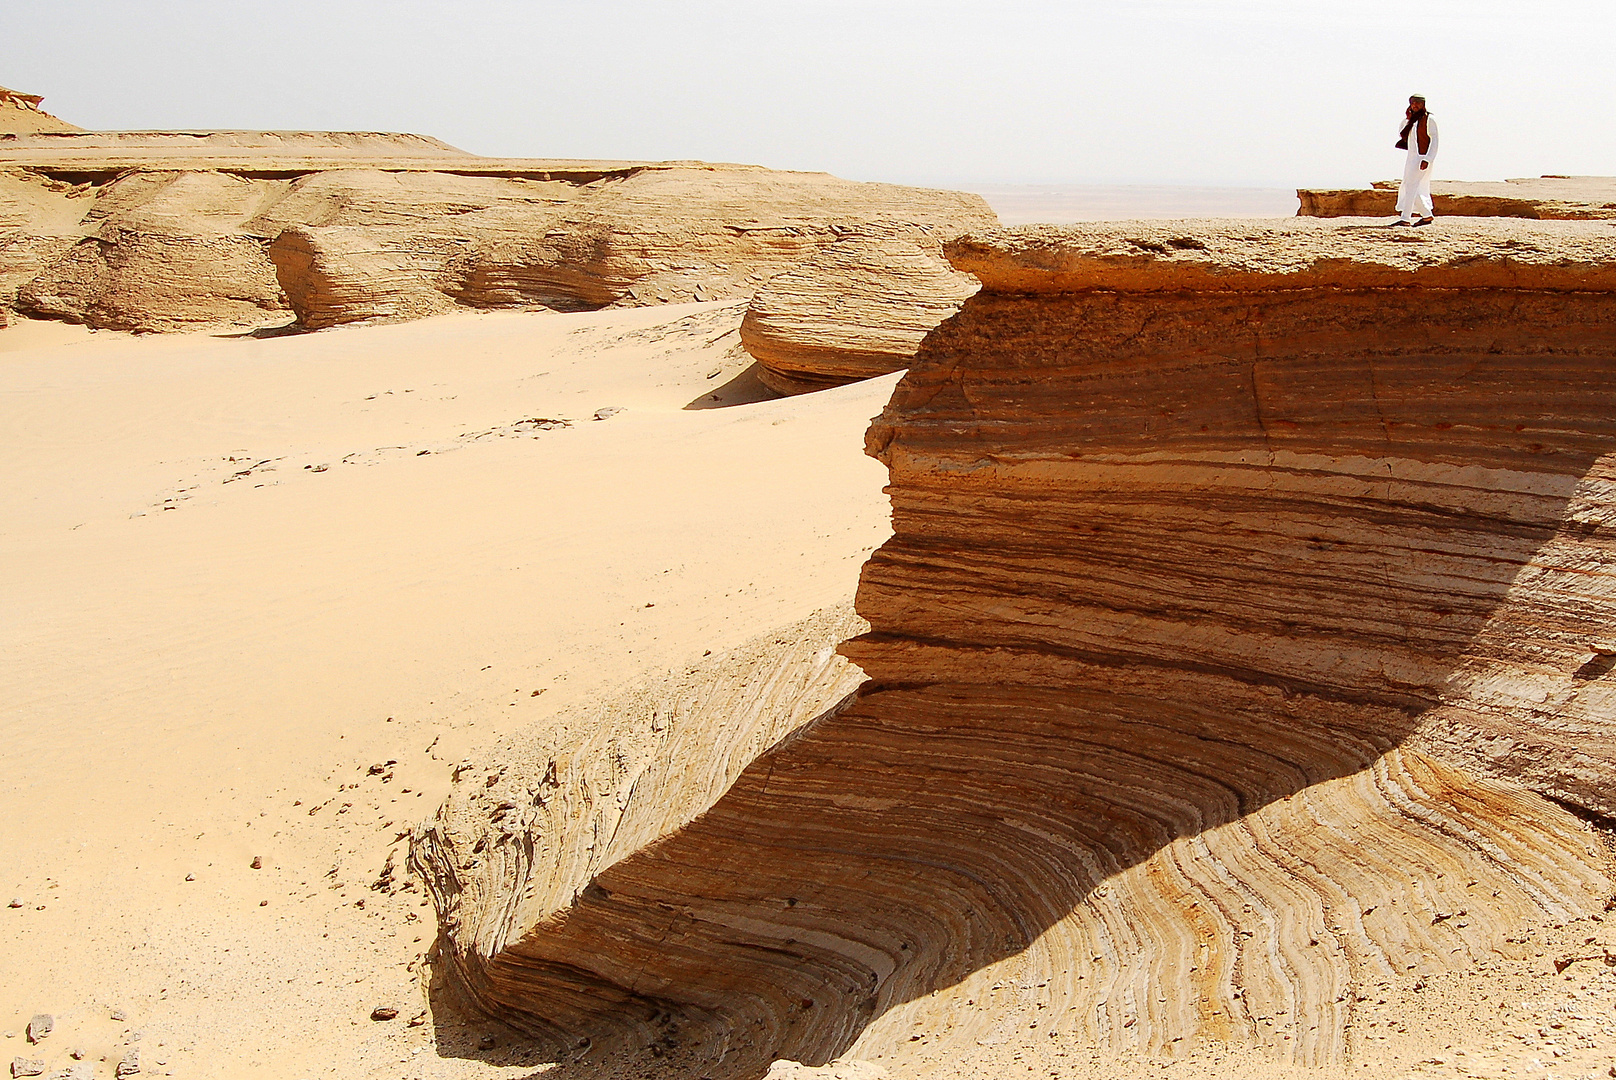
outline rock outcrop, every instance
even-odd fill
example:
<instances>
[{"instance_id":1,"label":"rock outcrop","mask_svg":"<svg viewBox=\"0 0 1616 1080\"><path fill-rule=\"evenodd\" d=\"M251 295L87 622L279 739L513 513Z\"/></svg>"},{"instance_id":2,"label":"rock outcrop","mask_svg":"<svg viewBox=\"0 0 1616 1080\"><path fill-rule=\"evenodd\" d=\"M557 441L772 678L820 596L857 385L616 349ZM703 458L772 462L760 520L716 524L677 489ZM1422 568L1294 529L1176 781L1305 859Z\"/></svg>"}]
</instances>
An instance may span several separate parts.
<instances>
[{"instance_id":1,"label":"rock outcrop","mask_svg":"<svg viewBox=\"0 0 1616 1080\"><path fill-rule=\"evenodd\" d=\"M415 852L439 907L447 972L478 1006L566 1053L585 1045L690 1048L691 1075L759 1077L773 1059L885 1058L899 1074L911 1032L926 1031L933 1051L1065 1032L1103 1047L1164 1053L1203 1041L1247 1045L1305 1064L1372 1057L1377 1043L1355 1022L1378 986L1530 953L1522 928L1600 914L1612 890L1610 855L1578 814L1616 815L1616 642L1616 238L1604 224L1475 222L1403 234L1295 220L1279 223L1165 223L1006 231L947 244L949 258L984 287L925 341L867 442L889 468L895 534L865 565L856 605L871 629L841 647L869 676L853 699L798 727L830 694L769 728L790 733L740 770L738 745L718 735L678 756L690 786L663 783L654 795L678 809L626 841L593 824L601 800L568 776L606 760L546 750L521 766L556 783L503 794L496 766L475 767Z\"/></svg>"},{"instance_id":2,"label":"rock outcrop","mask_svg":"<svg viewBox=\"0 0 1616 1080\"><path fill-rule=\"evenodd\" d=\"M1433 208L1438 216L1510 217L1551 220L1583 220L1616 218L1616 177L1546 176L1493 182L1434 181L1432 185ZM1298 189L1299 216L1324 217L1395 217L1398 181L1380 181L1365 189Z\"/></svg>"},{"instance_id":3,"label":"rock outcrop","mask_svg":"<svg viewBox=\"0 0 1616 1080\"><path fill-rule=\"evenodd\" d=\"M81 129L46 112L41 108L42 96L0 87L0 138L14 134L32 134L44 132L77 132Z\"/></svg>"},{"instance_id":4,"label":"rock outcrop","mask_svg":"<svg viewBox=\"0 0 1616 1080\"><path fill-rule=\"evenodd\" d=\"M431 288L447 301L473 307L542 306L566 310L750 297L764 281L798 266L850 230L874 221L928 227L951 237L996 221L977 195L843 181L828 175L718 166L651 167L586 185L548 214L493 209L388 232L371 245L355 234L308 229L269 248L299 322L316 326L376 317L378 305L367 296L387 289L396 266L414 281L433 280ZM318 275L304 270L310 264L322 267Z\"/></svg>"},{"instance_id":5,"label":"rock outcrop","mask_svg":"<svg viewBox=\"0 0 1616 1080\"><path fill-rule=\"evenodd\" d=\"M954 270L943 257L939 238L922 229L863 228L822 249L797 268L773 276L752 299L741 327L741 342L759 365L759 378L772 389L787 394L809 392L905 368L926 335L959 308L977 289L976 279Z\"/></svg>"},{"instance_id":6,"label":"rock outcrop","mask_svg":"<svg viewBox=\"0 0 1616 1080\"><path fill-rule=\"evenodd\" d=\"M877 222L924 228L946 238L997 223L981 197L740 166L482 159L420 137L366 133L45 133L0 142L0 302L33 314L118 329L165 330L218 323L261 324L289 311L309 329L365 320L411 318L453 309L522 306L575 310L668 302L749 298L765 280L798 265L854 228Z\"/></svg>"},{"instance_id":7,"label":"rock outcrop","mask_svg":"<svg viewBox=\"0 0 1616 1080\"><path fill-rule=\"evenodd\" d=\"M813 720L836 711L863 680L862 673L835 651L838 644L868 627L848 606L827 610L703 662L675 679L629 687L607 702L567 713L456 767L457 788L433 824L417 832L411 859L428 882L445 920L446 960L453 975L485 1004L501 1000L503 971L488 964L540 922L576 902L606 866L641 851L705 813L754 760ZM571 1024L538 1019L545 1031L563 1038ZM574 1009L562 990L553 1003L558 1015ZM601 987L612 999L626 1000L621 992Z\"/></svg>"}]
</instances>

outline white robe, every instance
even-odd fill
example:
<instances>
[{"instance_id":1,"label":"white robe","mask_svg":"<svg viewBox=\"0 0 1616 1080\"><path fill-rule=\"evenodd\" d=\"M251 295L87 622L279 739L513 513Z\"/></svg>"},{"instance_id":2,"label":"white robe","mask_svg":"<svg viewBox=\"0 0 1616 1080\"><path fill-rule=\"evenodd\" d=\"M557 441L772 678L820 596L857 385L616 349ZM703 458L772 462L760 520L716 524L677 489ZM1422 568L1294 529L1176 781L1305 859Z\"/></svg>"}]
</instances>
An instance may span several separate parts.
<instances>
[{"instance_id":1,"label":"white robe","mask_svg":"<svg viewBox=\"0 0 1616 1080\"><path fill-rule=\"evenodd\" d=\"M1435 216L1431 192L1431 179L1438 147L1438 132L1436 120L1427 114L1426 127L1429 139L1428 150L1424 155L1420 155L1418 124L1410 128L1404 174L1399 189L1397 209L1404 220ZM1422 171L1421 162L1428 163Z\"/></svg>"}]
</instances>

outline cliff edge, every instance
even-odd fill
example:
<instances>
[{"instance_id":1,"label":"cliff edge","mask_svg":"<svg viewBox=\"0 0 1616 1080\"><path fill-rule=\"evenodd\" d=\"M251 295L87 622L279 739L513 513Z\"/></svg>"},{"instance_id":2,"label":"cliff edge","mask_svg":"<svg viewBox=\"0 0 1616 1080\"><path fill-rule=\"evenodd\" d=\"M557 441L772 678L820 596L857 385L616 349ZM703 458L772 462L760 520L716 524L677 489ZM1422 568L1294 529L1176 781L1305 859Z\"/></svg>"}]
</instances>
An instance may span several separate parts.
<instances>
[{"instance_id":1,"label":"cliff edge","mask_svg":"<svg viewBox=\"0 0 1616 1080\"><path fill-rule=\"evenodd\" d=\"M1387 996L1416 1000L1428 980L1533 963L1536 927L1595 924L1612 892L1610 848L1589 822L1616 814L1616 575L1616 235L1603 223L1466 222L1405 233L1301 221L1132 223L980 233L944 247L983 287L924 341L867 442L889 469L895 535L864 566L856 607L871 628L841 648L868 675L854 697L805 724L794 721L714 801L556 890L553 871L509 855L553 840L515 815L520 792L478 813L464 797L417 838L416 858L439 907L444 970L477 1006L570 1056L614 1047L685 1075L759 1077L773 1059L883 1058L888 1066L1061 1044L1170 1056L1198 1047L1244 1047L1297 1064L1389 1061ZM466 793L499 787L497 760L467 770ZM683 766L702 776L733 755L709 745ZM1480 1033L1498 1019L1479 999L1462 1021Z\"/></svg>"}]
</instances>

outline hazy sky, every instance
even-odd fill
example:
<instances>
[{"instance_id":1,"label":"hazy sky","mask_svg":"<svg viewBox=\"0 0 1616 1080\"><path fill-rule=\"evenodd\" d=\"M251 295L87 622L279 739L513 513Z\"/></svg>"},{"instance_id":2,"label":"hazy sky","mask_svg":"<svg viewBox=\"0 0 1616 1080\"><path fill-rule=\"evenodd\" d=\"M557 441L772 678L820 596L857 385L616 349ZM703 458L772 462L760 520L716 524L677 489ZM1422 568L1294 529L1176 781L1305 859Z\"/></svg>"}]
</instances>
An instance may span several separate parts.
<instances>
[{"instance_id":1,"label":"hazy sky","mask_svg":"<svg viewBox=\"0 0 1616 1080\"><path fill-rule=\"evenodd\" d=\"M431 134L470 151L491 155L725 160L831 171L849 178L958 183L1127 182L1279 186L1357 184L1400 173L1395 131L1408 93L1426 93L1443 132L1438 177L1475 180L1558 172L1616 175L1616 5L1607 0L1423 0L1409 5L1280 0L1074 0L779 2L772 0L596 0L589 2L254 0L52 0L11 5L0 50L0 84L46 95L46 108L82 126L121 129L203 127L399 130Z\"/></svg>"}]
</instances>

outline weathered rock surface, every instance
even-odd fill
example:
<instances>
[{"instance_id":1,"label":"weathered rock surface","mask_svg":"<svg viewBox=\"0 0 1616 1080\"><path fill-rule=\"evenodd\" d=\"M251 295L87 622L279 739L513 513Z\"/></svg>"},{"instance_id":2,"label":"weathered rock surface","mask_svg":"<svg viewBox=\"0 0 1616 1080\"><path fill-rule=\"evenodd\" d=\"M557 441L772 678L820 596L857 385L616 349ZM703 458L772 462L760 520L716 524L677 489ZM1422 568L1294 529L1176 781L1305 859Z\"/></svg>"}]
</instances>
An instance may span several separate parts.
<instances>
[{"instance_id":1,"label":"weathered rock surface","mask_svg":"<svg viewBox=\"0 0 1616 1080\"><path fill-rule=\"evenodd\" d=\"M1616 218L1616 177L1546 176L1493 182L1434 181L1432 185L1433 208L1438 216L1473 216L1579 220ZM1324 217L1363 216L1395 216L1398 181L1380 181L1365 189L1298 189L1299 216Z\"/></svg>"},{"instance_id":2,"label":"weathered rock surface","mask_svg":"<svg viewBox=\"0 0 1616 1080\"><path fill-rule=\"evenodd\" d=\"M97 327L147 331L181 330L200 324L260 324L267 313L285 312L284 300L261 241L240 235L204 236L149 232L112 227L77 242L46 269L18 290L16 305L25 315L62 319Z\"/></svg>"},{"instance_id":3,"label":"weathered rock surface","mask_svg":"<svg viewBox=\"0 0 1616 1080\"><path fill-rule=\"evenodd\" d=\"M1616 236L1602 223L1442 222L1411 237L1299 220L1018 230L957 240L945 250L984 287L924 342L868 443L890 470L895 535L865 565L857 602L871 629L841 648L870 676L855 697L740 765L744 750L719 738L677 757L689 778L646 795L676 809L639 808L630 837L593 824L614 787L552 791L536 824L522 823L534 798L474 769L415 851L435 890L452 977L482 1008L563 1048L617 1043L689 1048L703 1075L759 1076L771 1062L900 1055L915 1030L946 1046L1064 1032L1105 1047L1163 1052L1202 1040L1253 1046L1306 1064L1372 1056L1358 1004L1379 983L1529 953L1520 928L1599 914L1612 890L1610 853L1573 812L1616 813L1616 645L1607 638L1616 614ZM511 767L528 775L611 769L611 754L550 748Z\"/></svg>"},{"instance_id":4,"label":"weathered rock surface","mask_svg":"<svg viewBox=\"0 0 1616 1080\"><path fill-rule=\"evenodd\" d=\"M907 365L926 334L955 312L979 287L975 279L957 271L944 259L938 237L922 229L864 228L817 252L799 267L776 275L753 297L741 327L742 343L760 366L760 379L782 394L808 392L891 372Z\"/></svg>"},{"instance_id":5,"label":"weathered rock surface","mask_svg":"<svg viewBox=\"0 0 1616 1080\"><path fill-rule=\"evenodd\" d=\"M874 1062L852 1059L815 1067L788 1060L775 1061L770 1067L763 1080L887 1080L887 1072Z\"/></svg>"},{"instance_id":6,"label":"weathered rock surface","mask_svg":"<svg viewBox=\"0 0 1616 1080\"><path fill-rule=\"evenodd\" d=\"M855 227L878 221L925 227L947 237L997 223L981 197L740 166L481 159L421 137L354 133L43 133L0 141L0 306L115 329L168 330L219 323L262 324L289 310L308 328L365 320L413 318L452 309L521 306L580 310L610 305L749 298L763 281L805 260Z\"/></svg>"},{"instance_id":7,"label":"weathered rock surface","mask_svg":"<svg viewBox=\"0 0 1616 1080\"><path fill-rule=\"evenodd\" d=\"M431 137L404 133L362 132L211 130L130 132L76 131L24 133L0 141L0 168L24 168L51 175L109 177L128 170L233 172L251 176L289 178L327 170L375 168L406 172L445 172L469 176L525 176L581 183L640 167L644 163L558 159L497 159L471 155Z\"/></svg>"},{"instance_id":8,"label":"weathered rock surface","mask_svg":"<svg viewBox=\"0 0 1616 1080\"><path fill-rule=\"evenodd\" d=\"M802 263L852 229L874 221L926 226L949 237L996 222L977 195L843 181L825 174L789 173L730 166L658 166L594 182L546 205L503 206L390 232L369 245L354 235L309 228L270 247L287 294L303 325L317 326L377 317L377 306L366 295L384 293L395 270L417 283L427 280L445 300L473 307L544 306L564 310L750 297L763 282ZM416 304L430 306L429 297L420 292ZM313 263L323 268L316 276L304 269Z\"/></svg>"},{"instance_id":9,"label":"weathered rock surface","mask_svg":"<svg viewBox=\"0 0 1616 1080\"><path fill-rule=\"evenodd\" d=\"M79 128L52 115L40 108L44 97L0 87L0 139L9 134L32 134L42 132L77 132Z\"/></svg>"},{"instance_id":10,"label":"weathered rock surface","mask_svg":"<svg viewBox=\"0 0 1616 1080\"><path fill-rule=\"evenodd\" d=\"M452 945L445 958L458 979L487 1004L503 1000L507 946L576 901L605 866L643 849L704 813L758 756L805 725L840 706L864 676L835 651L838 643L868 627L849 607L828 610L703 662L677 678L627 688L611 701L561 716L457 767L458 786L433 823L416 832L411 864L429 883ZM560 1035L567 1025L534 1019L549 1034Z\"/></svg>"}]
</instances>

